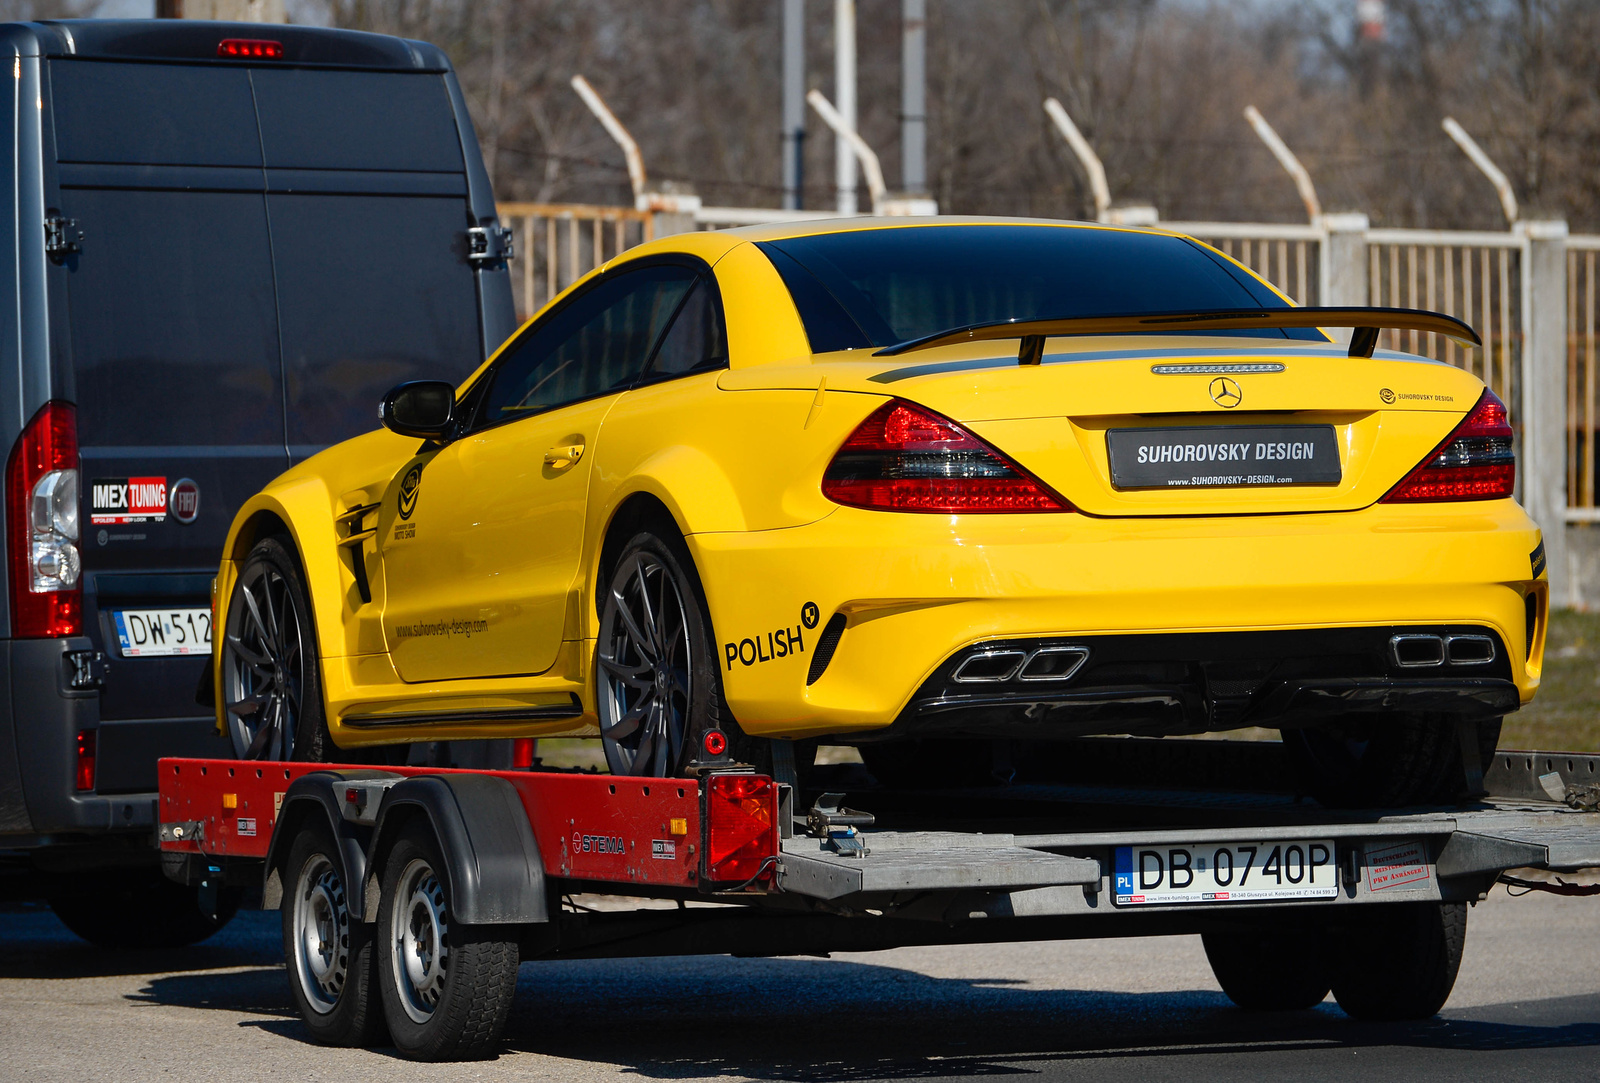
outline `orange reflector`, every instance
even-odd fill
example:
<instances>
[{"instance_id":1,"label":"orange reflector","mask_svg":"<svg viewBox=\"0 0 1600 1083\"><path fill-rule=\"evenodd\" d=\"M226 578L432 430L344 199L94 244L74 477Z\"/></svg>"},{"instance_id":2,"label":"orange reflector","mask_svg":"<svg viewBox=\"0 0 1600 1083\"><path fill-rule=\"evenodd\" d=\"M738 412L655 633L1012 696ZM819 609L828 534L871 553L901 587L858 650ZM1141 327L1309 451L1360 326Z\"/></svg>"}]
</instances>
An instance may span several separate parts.
<instances>
[{"instance_id":1,"label":"orange reflector","mask_svg":"<svg viewBox=\"0 0 1600 1083\"><path fill-rule=\"evenodd\" d=\"M236 809L238 805L238 799L236 794L232 793L224 793L222 796L222 807L225 809Z\"/></svg>"},{"instance_id":2,"label":"orange reflector","mask_svg":"<svg viewBox=\"0 0 1600 1083\"><path fill-rule=\"evenodd\" d=\"M687 818L671 818L669 821L669 834L676 836L683 836L688 834Z\"/></svg>"}]
</instances>

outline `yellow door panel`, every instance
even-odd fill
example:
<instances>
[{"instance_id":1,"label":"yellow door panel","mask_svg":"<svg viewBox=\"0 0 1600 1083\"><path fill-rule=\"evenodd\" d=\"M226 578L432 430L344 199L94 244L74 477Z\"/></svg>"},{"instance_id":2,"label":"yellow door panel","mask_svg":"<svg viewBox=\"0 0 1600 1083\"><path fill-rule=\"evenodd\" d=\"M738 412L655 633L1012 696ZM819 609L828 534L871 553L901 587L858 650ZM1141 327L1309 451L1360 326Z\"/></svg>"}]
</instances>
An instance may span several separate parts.
<instances>
[{"instance_id":1,"label":"yellow door panel","mask_svg":"<svg viewBox=\"0 0 1600 1083\"><path fill-rule=\"evenodd\" d=\"M396 668L406 682L545 672L555 661L562 635L567 595L579 567L588 487L594 455L589 450L617 397L613 394L470 434L443 449L421 467L410 518L400 515L382 540L386 582L385 633Z\"/></svg>"}]
</instances>

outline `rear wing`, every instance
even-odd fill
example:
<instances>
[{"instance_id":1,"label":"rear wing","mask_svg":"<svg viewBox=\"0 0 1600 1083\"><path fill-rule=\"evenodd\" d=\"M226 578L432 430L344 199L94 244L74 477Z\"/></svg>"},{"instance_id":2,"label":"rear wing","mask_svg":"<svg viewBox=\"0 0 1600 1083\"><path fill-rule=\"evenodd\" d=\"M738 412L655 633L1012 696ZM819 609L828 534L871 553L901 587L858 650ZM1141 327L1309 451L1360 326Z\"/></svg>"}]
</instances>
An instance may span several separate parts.
<instances>
[{"instance_id":1,"label":"rear wing","mask_svg":"<svg viewBox=\"0 0 1600 1083\"><path fill-rule=\"evenodd\" d=\"M1348 356L1372 357L1379 331L1385 329L1443 334L1468 348L1482 345L1480 336L1467 323L1446 314L1411 309L1370 307L1299 307L1276 309L1190 311L1002 321L958 327L879 349L873 356L893 356L955 343L1020 338L1018 364L1040 364L1045 338L1078 335L1118 335L1143 332L1181 333L1204 330L1317 328L1328 327L1354 328Z\"/></svg>"}]
</instances>

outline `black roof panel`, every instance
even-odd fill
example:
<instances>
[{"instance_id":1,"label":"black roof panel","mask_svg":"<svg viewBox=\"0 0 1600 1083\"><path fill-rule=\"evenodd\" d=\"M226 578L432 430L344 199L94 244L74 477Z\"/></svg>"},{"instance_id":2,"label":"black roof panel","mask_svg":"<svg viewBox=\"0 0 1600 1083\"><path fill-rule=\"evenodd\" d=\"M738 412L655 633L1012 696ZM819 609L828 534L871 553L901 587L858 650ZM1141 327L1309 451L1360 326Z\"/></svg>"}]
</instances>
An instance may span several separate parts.
<instances>
[{"instance_id":1,"label":"black roof panel","mask_svg":"<svg viewBox=\"0 0 1600 1083\"><path fill-rule=\"evenodd\" d=\"M45 55L85 58L202 61L235 66L257 65L263 67L305 65L403 70L446 70L450 65L442 52L432 45L366 32L289 25L146 19L140 20L63 20L38 23L39 37ZM283 59L246 61L218 58L217 45L227 38L267 39L283 44Z\"/></svg>"}]
</instances>

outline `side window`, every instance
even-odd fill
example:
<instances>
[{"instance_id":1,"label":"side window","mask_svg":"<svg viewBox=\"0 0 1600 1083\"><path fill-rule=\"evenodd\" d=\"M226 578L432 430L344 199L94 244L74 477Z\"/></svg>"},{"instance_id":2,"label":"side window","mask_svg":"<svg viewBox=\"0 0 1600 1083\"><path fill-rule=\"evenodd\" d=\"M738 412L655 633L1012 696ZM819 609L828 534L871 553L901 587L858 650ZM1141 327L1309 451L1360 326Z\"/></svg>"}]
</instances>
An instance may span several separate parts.
<instances>
[{"instance_id":1,"label":"side window","mask_svg":"<svg viewBox=\"0 0 1600 1083\"><path fill-rule=\"evenodd\" d=\"M723 367L727 364L726 334L715 288L707 276L702 276L694 285L658 348L645 373L646 379L665 379L704 370Z\"/></svg>"},{"instance_id":2,"label":"side window","mask_svg":"<svg viewBox=\"0 0 1600 1083\"><path fill-rule=\"evenodd\" d=\"M699 277L695 269L669 265L643 268L617 275L592 287L526 334L496 365L476 423L481 427L536 413L630 386L641 373L667 324Z\"/></svg>"}]
</instances>

